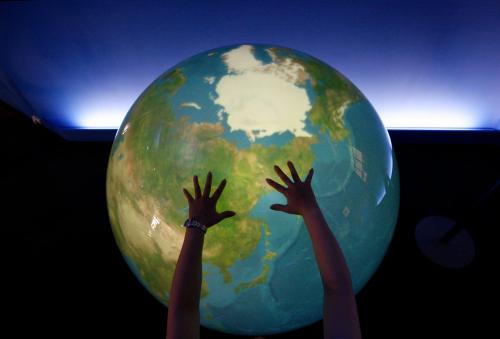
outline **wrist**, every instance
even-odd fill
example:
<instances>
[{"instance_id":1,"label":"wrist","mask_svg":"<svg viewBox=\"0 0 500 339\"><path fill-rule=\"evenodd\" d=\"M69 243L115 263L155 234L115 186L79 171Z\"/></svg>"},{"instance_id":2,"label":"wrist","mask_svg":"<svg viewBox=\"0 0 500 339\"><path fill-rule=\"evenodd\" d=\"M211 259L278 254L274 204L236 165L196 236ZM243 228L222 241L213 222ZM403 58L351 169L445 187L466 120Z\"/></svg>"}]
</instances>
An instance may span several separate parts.
<instances>
[{"instance_id":1,"label":"wrist","mask_svg":"<svg viewBox=\"0 0 500 339\"><path fill-rule=\"evenodd\" d=\"M189 227L187 228L186 229L185 236L188 237L204 238L205 232L204 232L200 229L193 227Z\"/></svg>"},{"instance_id":2,"label":"wrist","mask_svg":"<svg viewBox=\"0 0 500 339\"><path fill-rule=\"evenodd\" d=\"M315 200L311 202L305 206L304 207L301 212L301 214L304 218L315 215L322 212L316 200L314 199Z\"/></svg>"},{"instance_id":3,"label":"wrist","mask_svg":"<svg viewBox=\"0 0 500 339\"><path fill-rule=\"evenodd\" d=\"M194 229L198 231L199 232L206 233L208 227L207 227L205 222L196 217L189 217L184 223L183 225L187 230L192 229Z\"/></svg>"}]
</instances>

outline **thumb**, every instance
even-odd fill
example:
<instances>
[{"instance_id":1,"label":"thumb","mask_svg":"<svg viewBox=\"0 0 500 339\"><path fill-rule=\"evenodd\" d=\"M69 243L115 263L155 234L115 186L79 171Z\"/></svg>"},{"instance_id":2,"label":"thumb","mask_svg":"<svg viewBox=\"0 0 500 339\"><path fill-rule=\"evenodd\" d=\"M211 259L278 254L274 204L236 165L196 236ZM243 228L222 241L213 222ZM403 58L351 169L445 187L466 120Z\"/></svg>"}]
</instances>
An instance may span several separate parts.
<instances>
[{"instance_id":1,"label":"thumb","mask_svg":"<svg viewBox=\"0 0 500 339\"><path fill-rule=\"evenodd\" d=\"M216 222L219 222L227 218L233 217L233 216L237 214L233 211L225 211L221 213L219 213L217 219L219 220Z\"/></svg>"},{"instance_id":2,"label":"thumb","mask_svg":"<svg viewBox=\"0 0 500 339\"><path fill-rule=\"evenodd\" d=\"M280 211L288 213L288 205L276 204L274 204L269 207L273 210Z\"/></svg>"}]
</instances>

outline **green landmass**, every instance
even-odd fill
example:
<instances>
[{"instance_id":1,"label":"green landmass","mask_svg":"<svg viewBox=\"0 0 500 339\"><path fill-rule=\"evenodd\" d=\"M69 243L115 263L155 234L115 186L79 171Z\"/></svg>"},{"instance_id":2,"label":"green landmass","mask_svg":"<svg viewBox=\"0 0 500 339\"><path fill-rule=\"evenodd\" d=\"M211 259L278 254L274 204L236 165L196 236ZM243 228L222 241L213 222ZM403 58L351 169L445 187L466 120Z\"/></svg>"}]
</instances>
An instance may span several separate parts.
<instances>
[{"instance_id":1,"label":"green landmass","mask_svg":"<svg viewBox=\"0 0 500 339\"><path fill-rule=\"evenodd\" d=\"M236 261L248 257L255 249L262 235L258 230L264 221L250 216L250 212L261 197L273 190L264 182L267 177L280 181L272 169L275 163L287 171L286 160L293 160L300 174L306 173L312 165L314 155L310 150L311 145L317 142L316 137L297 137L282 147L253 144L247 149L238 149L236 145L223 138L224 128L221 124L190 122L188 117L177 118L171 104L172 97L186 80L180 69L166 75L148 89L133 106L128 123L128 128L114 148L109 160L107 188L109 213L117 243L123 253L131 258L139 267L142 279L160 300L167 301L177 257L171 261L165 259L160 248L151 238L133 244L123 233L121 216L118 212L118 206L125 204L148 222L154 213L159 213L163 227L179 227L185 219L187 203L182 192L183 187L193 192L192 175L199 175L202 187L208 170L213 172L213 191L221 180L225 178L229 181L218 205L218 211L233 210L238 214L210 229L205 239L203 260L219 268L225 283L230 283L232 279L229 269ZM253 286L266 280L270 266L266 263L258 277L240 286L239 290ZM158 203L160 211L154 211L150 201L146 201L142 192L147 192L149 199ZM208 295L208 286L203 278L201 297ZM273 254L268 252L263 260L272 260Z\"/></svg>"},{"instance_id":2,"label":"green landmass","mask_svg":"<svg viewBox=\"0 0 500 339\"><path fill-rule=\"evenodd\" d=\"M165 289L165 281L171 282L172 280L175 269L175 262L166 262L161 255L161 249L156 245L154 245L154 249L152 253L142 250L138 250L133 256L134 262L139 268L142 281L146 283L147 287L157 298L163 302L167 302L168 300L170 289Z\"/></svg>"},{"instance_id":3,"label":"green landmass","mask_svg":"<svg viewBox=\"0 0 500 339\"><path fill-rule=\"evenodd\" d=\"M338 141L345 139L349 133L344 123L344 112L347 107L353 103L364 98L360 91L344 76L316 58L310 58L304 59L295 57L293 52L285 48L270 48L279 58L289 57L303 66L310 77L311 85L315 92L316 96L313 106L308 115L313 125L319 126L322 132L327 132L332 139Z\"/></svg>"},{"instance_id":4,"label":"green landmass","mask_svg":"<svg viewBox=\"0 0 500 339\"><path fill-rule=\"evenodd\" d=\"M202 299L208 296L209 292L208 285L207 281L204 279L202 279L201 289L200 294L200 299Z\"/></svg>"},{"instance_id":5,"label":"green landmass","mask_svg":"<svg viewBox=\"0 0 500 339\"><path fill-rule=\"evenodd\" d=\"M264 233L263 235L265 238L264 242L266 254L261 258L262 263L263 261L263 266L262 270L259 275L250 281L238 284L235 288L235 293L240 293L242 290L254 287L259 284L263 284L263 283L267 282L269 274L270 267L268 262L272 260L278 254L268 249L270 245L269 238L271 234L270 230L269 225L264 223Z\"/></svg>"},{"instance_id":6,"label":"green landmass","mask_svg":"<svg viewBox=\"0 0 500 339\"><path fill-rule=\"evenodd\" d=\"M271 251L267 251L264 257L263 258L264 260L268 260L269 261L273 259L277 254L276 252Z\"/></svg>"},{"instance_id":7,"label":"green landmass","mask_svg":"<svg viewBox=\"0 0 500 339\"><path fill-rule=\"evenodd\" d=\"M269 268L269 264L265 263L267 264L264 264L262 272L255 278L249 282L245 282L240 284L235 287L235 292L239 294L242 290L254 287L260 284L262 284L266 282L268 277L270 266Z\"/></svg>"}]
</instances>

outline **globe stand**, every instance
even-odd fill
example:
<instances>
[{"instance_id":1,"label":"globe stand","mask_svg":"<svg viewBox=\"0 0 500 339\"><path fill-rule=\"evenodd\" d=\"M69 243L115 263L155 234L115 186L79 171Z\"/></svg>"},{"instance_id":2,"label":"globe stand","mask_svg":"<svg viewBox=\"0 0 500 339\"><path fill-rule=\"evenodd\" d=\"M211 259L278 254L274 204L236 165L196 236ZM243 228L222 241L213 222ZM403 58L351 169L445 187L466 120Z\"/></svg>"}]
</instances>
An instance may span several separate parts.
<instances>
[{"instance_id":1,"label":"globe stand","mask_svg":"<svg viewBox=\"0 0 500 339\"><path fill-rule=\"evenodd\" d=\"M494 198L500 191L500 181L497 181L489 191L482 196L473 208L465 213L458 221L442 216L429 216L422 219L417 225L415 231L416 242L419 249L428 259L441 266L448 268L461 268L470 264L473 260L475 256L475 244L469 232L469 228L474 224L481 224L480 220L486 206L492 202Z\"/></svg>"},{"instance_id":2,"label":"globe stand","mask_svg":"<svg viewBox=\"0 0 500 339\"><path fill-rule=\"evenodd\" d=\"M457 268L464 267L471 263L475 254L475 249L474 242L468 231L463 228L458 229L454 220L441 216L430 216L421 220L417 225L415 231L415 235L418 248L428 259L441 266L448 268ZM450 236L453 232L454 236Z\"/></svg>"}]
</instances>

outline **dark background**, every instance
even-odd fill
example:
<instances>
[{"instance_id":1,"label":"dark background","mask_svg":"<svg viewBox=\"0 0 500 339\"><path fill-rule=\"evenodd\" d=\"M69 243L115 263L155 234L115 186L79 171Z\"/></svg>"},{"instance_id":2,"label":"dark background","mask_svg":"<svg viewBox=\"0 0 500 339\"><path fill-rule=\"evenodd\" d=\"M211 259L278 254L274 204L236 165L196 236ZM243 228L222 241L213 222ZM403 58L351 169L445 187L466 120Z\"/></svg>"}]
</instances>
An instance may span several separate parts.
<instances>
[{"instance_id":1,"label":"dark background","mask_svg":"<svg viewBox=\"0 0 500 339\"><path fill-rule=\"evenodd\" d=\"M0 99L27 114L35 114L59 129L69 129L118 127L132 104L144 89L163 72L190 56L221 46L245 43L264 43L292 48L315 57L339 70L360 89L377 111L386 126L396 128L487 128L500 129L500 62L500 1L496 0L305 0L216 0L156 0L74 1L0 1Z\"/></svg>"},{"instance_id":2,"label":"dark background","mask_svg":"<svg viewBox=\"0 0 500 339\"><path fill-rule=\"evenodd\" d=\"M34 125L31 120L0 102L1 219L2 309L0 336L4 338L44 337L53 338L94 337L126 338L165 338L167 309L158 302L140 285L126 265L114 241L107 214L105 191L105 178L110 142L69 142L42 126ZM431 262L418 251L413 230L420 219L429 215L456 217L469 209L500 177L500 157L498 132L444 132L390 131L399 167L401 184L401 202L398 222L392 243L378 271L357 296L363 338L486 338L496 335L487 333L495 324L488 321L487 307L494 307L493 294L495 287L491 273L499 267L494 261L495 243L493 232L500 224L497 211L500 205L491 204L478 212L469 228L476 244L476 257L470 266L460 269L445 269ZM322 324L318 322L303 329L267 338L322 338ZM202 338L239 338L202 328Z\"/></svg>"}]
</instances>

